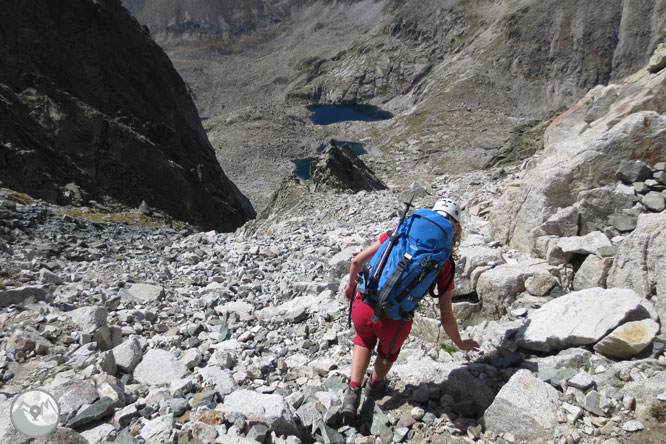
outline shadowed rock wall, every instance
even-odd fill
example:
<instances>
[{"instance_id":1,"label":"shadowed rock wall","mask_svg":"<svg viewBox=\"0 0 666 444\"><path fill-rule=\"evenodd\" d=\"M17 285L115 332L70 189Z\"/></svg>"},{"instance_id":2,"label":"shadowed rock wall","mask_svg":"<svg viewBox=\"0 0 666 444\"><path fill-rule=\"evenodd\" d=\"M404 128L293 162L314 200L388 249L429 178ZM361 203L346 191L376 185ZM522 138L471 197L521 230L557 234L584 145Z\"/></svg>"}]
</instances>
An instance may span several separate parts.
<instances>
[{"instance_id":1,"label":"shadowed rock wall","mask_svg":"<svg viewBox=\"0 0 666 444\"><path fill-rule=\"evenodd\" d=\"M62 200L59 188L73 180L94 198L109 197L123 205L138 206L142 200L176 218L207 228L233 230L255 215L252 206L222 171L200 122L198 114L184 83L165 54L117 0L74 0L63 4L34 0L17 3L0 1L4 13L0 19L0 85L0 113L9 117L0 124L0 168L4 185L51 200Z\"/></svg>"}]
</instances>

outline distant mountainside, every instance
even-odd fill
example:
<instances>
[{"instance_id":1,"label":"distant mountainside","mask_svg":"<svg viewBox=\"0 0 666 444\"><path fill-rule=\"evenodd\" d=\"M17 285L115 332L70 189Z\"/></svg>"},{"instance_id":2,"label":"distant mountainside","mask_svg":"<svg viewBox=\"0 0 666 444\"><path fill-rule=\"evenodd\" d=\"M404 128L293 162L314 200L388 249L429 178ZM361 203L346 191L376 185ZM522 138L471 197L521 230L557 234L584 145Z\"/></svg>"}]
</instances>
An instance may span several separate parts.
<instances>
[{"instance_id":1,"label":"distant mountainside","mask_svg":"<svg viewBox=\"0 0 666 444\"><path fill-rule=\"evenodd\" d=\"M295 154L295 145L311 150L329 138L363 143L367 158L376 160L376 171L385 184L410 184L416 177L425 182L443 174L475 170L500 161L517 162L543 147L541 121L579 100L590 87L619 80L643 66L664 35L666 0L627 2L619 0L565 1L512 0L463 2L455 0L268 1L220 2L146 0L135 16L148 27L158 43L166 48L175 66L191 88L198 108L218 136L210 138L226 171L240 184L257 181L257 166L244 166L248 158L259 159L271 150L273 171L267 164L265 181L279 183ZM305 122L294 137L294 125L282 126L284 110L314 103L368 103L378 105L396 115L390 121L340 125L314 130ZM253 115L254 125L236 115ZM239 185L248 194L253 190Z\"/></svg>"},{"instance_id":2,"label":"distant mountainside","mask_svg":"<svg viewBox=\"0 0 666 444\"><path fill-rule=\"evenodd\" d=\"M64 201L66 195L82 194L97 200L110 199L123 205L138 207L142 201L174 217L202 227L233 230L255 215L252 206L222 171L200 122L199 116L185 85L167 57L117 0L71 0L64 6L53 2L32 0L18 3L0 2L4 12L0 18L0 116L0 168L3 185L54 201Z\"/></svg>"},{"instance_id":3,"label":"distant mountainside","mask_svg":"<svg viewBox=\"0 0 666 444\"><path fill-rule=\"evenodd\" d=\"M242 35L251 35L279 25L283 19L289 17L291 9L299 7L308 2L301 0L297 1L271 0L188 0L181 1L164 0L123 0L123 4L144 24L148 27L157 42L166 47L187 42L215 41L229 43Z\"/></svg>"}]
</instances>

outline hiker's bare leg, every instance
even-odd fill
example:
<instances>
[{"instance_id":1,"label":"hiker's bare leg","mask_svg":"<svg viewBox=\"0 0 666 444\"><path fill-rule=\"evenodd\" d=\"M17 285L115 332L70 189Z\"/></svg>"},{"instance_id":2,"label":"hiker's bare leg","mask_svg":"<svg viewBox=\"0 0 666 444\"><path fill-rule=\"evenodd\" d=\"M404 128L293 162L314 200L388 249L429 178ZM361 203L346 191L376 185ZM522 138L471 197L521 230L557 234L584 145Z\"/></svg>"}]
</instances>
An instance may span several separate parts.
<instances>
[{"instance_id":1,"label":"hiker's bare leg","mask_svg":"<svg viewBox=\"0 0 666 444\"><path fill-rule=\"evenodd\" d=\"M387 362L385 365L383 358L377 356L374 363L372 378L375 381L379 381L383 379L391 368L394 362Z\"/></svg>"},{"instance_id":2,"label":"hiker's bare leg","mask_svg":"<svg viewBox=\"0 0 666 444\"><path fill-rule=\"evenodd\" d=\"M352 364L350 380L351 382L355 382L361 384L363 381L365 374L370 362L371 354L372 353L370 349L358 345L354 345L352 356Z\"/></svg>"}]
</instances>

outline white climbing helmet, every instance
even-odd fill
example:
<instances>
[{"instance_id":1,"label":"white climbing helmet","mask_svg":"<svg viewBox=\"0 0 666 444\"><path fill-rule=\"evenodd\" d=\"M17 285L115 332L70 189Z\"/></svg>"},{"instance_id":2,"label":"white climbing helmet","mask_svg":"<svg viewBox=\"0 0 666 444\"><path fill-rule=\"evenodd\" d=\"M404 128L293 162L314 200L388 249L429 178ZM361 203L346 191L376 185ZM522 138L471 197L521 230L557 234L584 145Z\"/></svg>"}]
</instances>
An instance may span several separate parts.
<instances>
[{"instance_id":1,"label":"white climbing helmet","mask_svg":"<svg viewBox=\"0 0 666 444\"><path fill-rule=\"evenodd\" d=\"M450 215L454 219L460 224L460 209L457 203L453 199L444 198L437 201L431 210L438 212L444 216Z\"/></svg>"}]
</instances>

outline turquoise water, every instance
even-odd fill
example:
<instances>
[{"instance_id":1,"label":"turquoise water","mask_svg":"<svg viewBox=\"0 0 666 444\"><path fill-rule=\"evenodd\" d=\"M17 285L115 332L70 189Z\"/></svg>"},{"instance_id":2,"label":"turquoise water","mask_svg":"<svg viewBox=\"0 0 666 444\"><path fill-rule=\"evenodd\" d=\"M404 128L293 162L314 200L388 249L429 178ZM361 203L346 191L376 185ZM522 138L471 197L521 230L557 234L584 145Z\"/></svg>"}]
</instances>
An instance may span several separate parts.
<instances>
[{"instance_id":1,"label":"turquoise water","mask_svg":"<svg viewBox=\"0 0 666 444\"><path fill-rule=\"evenodd\" d=\"M291 161L295 164L295 168L293 171L297 176L303 179L310 179L310 166L312 161L312 157L301 159L294 159Z\"/></svg>"},{"instance_id":2,"label":"turquoise water","mask_svg":"<svg viewBox=\"0 0 666 444\"><path fill-rule=\"evenodd\" d=\"M346 121L374 121L390 119L394 116L389 112L383 110L377 106L356 104L354 105L311 105L306 108L313 113L310 118L313 123L320 125L326 125Z\"/></svg>"}]
</instances>

